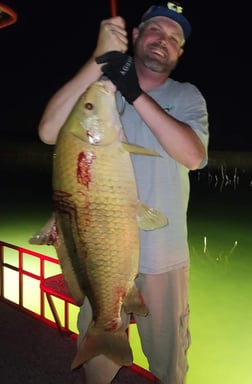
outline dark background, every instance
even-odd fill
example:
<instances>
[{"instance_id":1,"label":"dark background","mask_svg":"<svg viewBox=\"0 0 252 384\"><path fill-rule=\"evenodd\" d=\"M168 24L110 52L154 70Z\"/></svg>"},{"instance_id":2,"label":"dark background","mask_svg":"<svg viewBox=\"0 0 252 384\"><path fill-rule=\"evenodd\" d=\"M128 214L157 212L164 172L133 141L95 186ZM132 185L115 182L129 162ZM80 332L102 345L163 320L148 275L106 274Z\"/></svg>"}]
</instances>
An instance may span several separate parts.
<instances>
[{"instance_id":1,"label":"dark background","mask_svg":"<svg viewBox=\"0 0 252 384\"><path fill-rule=\"evenodd\" d=\"M0 133L2 139L22 140L27 141L39 140L37 134L37 126L46 105L53 93L70 78L90 56L95 46L101 19L111 17L110 1L100 0L73 0L68 2L60 0L6 0L2 2L17 11L19 17L17 23L0 30ZM208 105L210 126L210 150L251 151L248 101L251 95L244 96L250 77L248 61L249 45L248 36L246 31L247 25L244 20L246 9L242 4L234 7L231 2L216 2L193 0L188 0L183 2L184 12L192 24L192 33L185 47L185 52L172 76L179 80L192 82L199 88L205 97ZM132 27L138 25L141 16L154 1L137 1L117 0L118 13L126 19L128 32L130 37Z\"/></svg>"}]
</instances>

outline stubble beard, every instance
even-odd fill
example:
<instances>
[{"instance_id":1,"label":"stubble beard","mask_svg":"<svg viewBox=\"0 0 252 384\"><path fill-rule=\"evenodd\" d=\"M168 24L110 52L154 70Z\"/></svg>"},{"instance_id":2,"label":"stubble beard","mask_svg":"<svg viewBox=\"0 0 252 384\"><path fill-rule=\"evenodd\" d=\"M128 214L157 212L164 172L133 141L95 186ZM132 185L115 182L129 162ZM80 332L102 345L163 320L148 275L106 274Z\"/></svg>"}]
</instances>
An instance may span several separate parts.
<instances>
[{"instance_id":1,"label":"stubble beard","mask_svg":"<svg viewBox=\"0 0 252 384\"><path fill-rule=\"evenodd\" d=\"M166 49L166 57L162 57L154 54L150 51L154 48L160 48L159 44L154 43L144 47L141 44L141 40L139 37L138 39L133 47L134 55L135 59L142 65L146 68L154 72L162 74L166 74L169 75L176 68L178 60L171 60L169 53Z\"/></svg>"},{"instance_id":2,"label":"stubble beard","mask_svg":"<svg viewBox=\"0 0 252 384\"><path fill-rule=\"evenodd\" d=\"M165 73L170 74L175 68L177 64L177 60L176 62L172 61L167 61L165 62L163 61L158 58L156 58L145 53L140 57L139 58L139 59L145 67L153 71L154 72L161 73Z\"/></svg>"}]
</instances>

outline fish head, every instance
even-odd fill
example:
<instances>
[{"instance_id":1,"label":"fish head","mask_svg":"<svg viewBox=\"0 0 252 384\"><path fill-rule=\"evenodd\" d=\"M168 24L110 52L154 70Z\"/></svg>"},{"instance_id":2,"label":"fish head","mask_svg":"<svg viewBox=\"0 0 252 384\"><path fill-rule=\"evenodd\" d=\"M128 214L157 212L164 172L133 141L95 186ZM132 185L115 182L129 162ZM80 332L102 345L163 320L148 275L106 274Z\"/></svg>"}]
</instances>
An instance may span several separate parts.
<instances>
[{"instance_id":1,"label":"fish head","mask_svg":"<svg viewBox=\"0 0 252 384\"><path fill-rule=\"evenodd\" d=\"M107 145L118 139L121 135L122 127L116 104L115 92L116 88L110 80L102 80L93 82L81 96L72 111L70 117L71 123L67 125L70 132L81 140L94 145Z\"/></svg>"}]
</instances>

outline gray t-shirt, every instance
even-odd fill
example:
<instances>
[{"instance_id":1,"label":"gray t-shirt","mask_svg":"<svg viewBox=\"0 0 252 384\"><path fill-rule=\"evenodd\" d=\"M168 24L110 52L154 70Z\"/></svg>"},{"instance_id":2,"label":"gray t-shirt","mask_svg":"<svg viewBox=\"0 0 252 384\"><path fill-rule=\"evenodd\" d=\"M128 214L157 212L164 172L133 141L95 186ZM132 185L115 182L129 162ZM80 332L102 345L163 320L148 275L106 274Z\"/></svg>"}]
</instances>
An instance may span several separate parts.
<instances>
[{"instance_id":1,"label":"gray t-shirt","mask_svg":"<svg viewBox=\"0 0 252 384\"><path fill-rule=\"evenodd\" d=\"M160 211L168 217L169 225L161 229L150 231L140 230L140 262L139 269L140 273L154 274L163 273L180 267L189 263L189 255L187 237L187 211L190 187L189 182L189 170L170 157L159 143L151 131L142 120L132 105L125 103L125 107L121 116L121 120L128 142L133 143L158 152L162 157L156 157L131 154L135 171L140 201ZM149 92L150 96L158 102L166 112L179 120L189 124L201 139L206 149L208 145L208 117L205 99L197 88L189 83L181 83L169 78L163 85ZM201 165L202 169L207 163L207 158ZM119 94L117 103L121 102Z\"/></svg>"}]
</instances>

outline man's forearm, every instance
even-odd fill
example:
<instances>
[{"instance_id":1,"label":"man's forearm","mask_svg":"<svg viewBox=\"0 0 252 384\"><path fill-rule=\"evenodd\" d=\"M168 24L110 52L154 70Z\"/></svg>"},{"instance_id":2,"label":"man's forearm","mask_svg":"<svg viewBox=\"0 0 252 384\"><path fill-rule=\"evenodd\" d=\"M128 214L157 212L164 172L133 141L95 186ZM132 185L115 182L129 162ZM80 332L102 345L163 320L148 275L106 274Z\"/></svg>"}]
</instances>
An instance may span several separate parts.
<instances>
[{"instance_id":1,"label":"man's forearm","mask_svg":"<svg viewBox=\"0 0 252 384\"><path fill-rule=\"evenodd\" d=\"M70 112L80 96L92 82L98 80L102 74L99 66L92 57L76 74L75 76L56 92L47 105L39 124L38 131L40 139L47 144L54 144L56 141L58 133L60 129L66 120Z\"/></svg>"}]
</instances>

